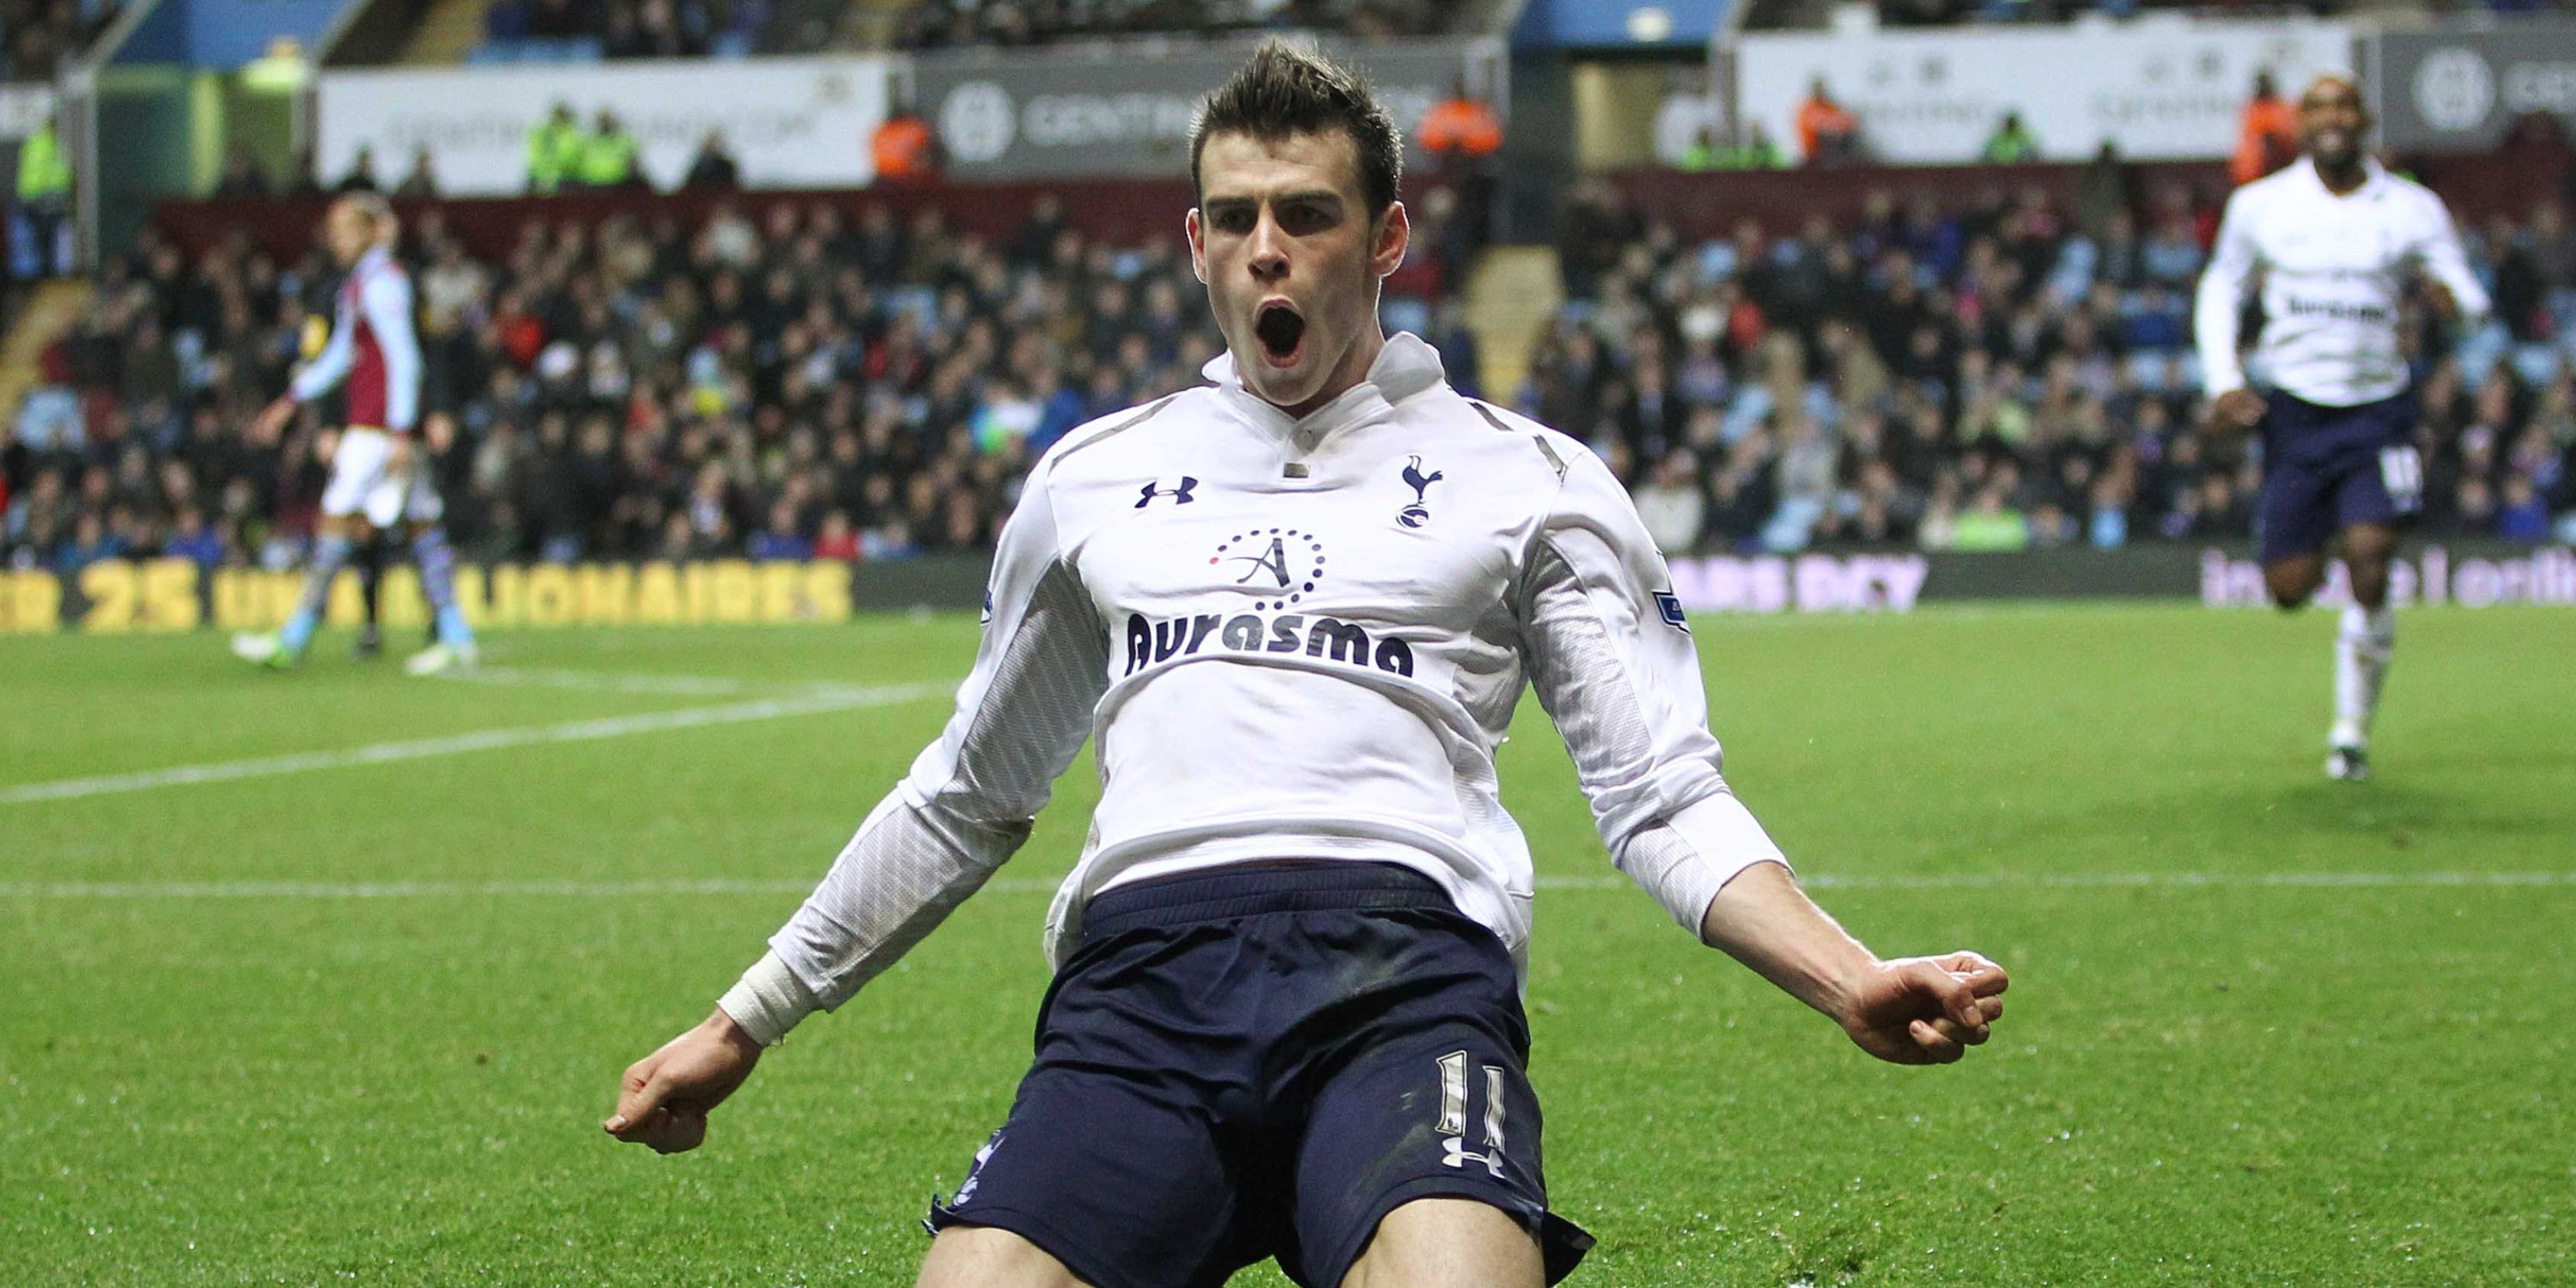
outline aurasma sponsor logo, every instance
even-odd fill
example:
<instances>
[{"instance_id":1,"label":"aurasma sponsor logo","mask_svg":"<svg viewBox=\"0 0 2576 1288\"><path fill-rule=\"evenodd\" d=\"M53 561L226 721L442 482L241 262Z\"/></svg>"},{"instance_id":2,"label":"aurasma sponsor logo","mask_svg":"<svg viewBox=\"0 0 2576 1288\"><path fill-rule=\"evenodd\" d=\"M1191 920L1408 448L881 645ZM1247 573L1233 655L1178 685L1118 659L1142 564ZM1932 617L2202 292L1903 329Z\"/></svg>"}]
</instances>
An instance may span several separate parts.
<instances>
[{"instance_id":1,"label":"aurasma sponsor logo","mask_svg":"<svg viewBox=\"0 0 2576 1288\"><path fill-rule=\"evenodd\" d=\"M1231 615L1210 613L1156 620L1132 613L1126 624L1127 660L1125 675L1132 675L1153 665L1211 650L1245 653L1297 654L1404 676L1412 675L1415 663L1410 645L1400 638L1373 638L1365 628L1326 615L1241 613Z\"/></svg>"}]
</instances>

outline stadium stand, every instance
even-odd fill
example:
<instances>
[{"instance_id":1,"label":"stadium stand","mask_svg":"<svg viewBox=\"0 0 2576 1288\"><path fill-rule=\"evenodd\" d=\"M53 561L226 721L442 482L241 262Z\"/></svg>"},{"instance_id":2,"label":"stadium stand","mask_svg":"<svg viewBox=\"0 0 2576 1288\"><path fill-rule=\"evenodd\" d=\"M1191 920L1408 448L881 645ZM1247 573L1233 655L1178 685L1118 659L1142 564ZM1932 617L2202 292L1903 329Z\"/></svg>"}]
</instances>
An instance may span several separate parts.
<instances>
[{"instance_id":1,"label":"stadium stand","mask_svg":"<svg viewBox=\"0 0 2576 1288\"><path fill-rule=\"evenodd\" d=\"M467 57L475 63L582 62L655 58L742 57L757 51L776 9L768 0L495 0L485 12L484 40Z\"/></svg>"},{"instance_id":2,"label":"stadium stand","mask_svg":"<svg viewBox=\"0 0 2576 1288\"><path fill-rule=\"evenodd\" d=\"M1369 38L1424 35L1450 28L1453 18L1478 6L1437 4L1429 0L1212 0L1208 3L1158 0L925 0L902 18L897 41L905 48L927 49L974 46L1022 46L1070 39L1182 33L1213 36L1278 29L1335 32Z\"/></svg>"},{"instance_id":3,"label":"stadium stand","mask_svg":"<svg viewBox=\"0 0 2576 1288\"><path fill-rule=\"evenodd\" d=\"M1080 420L1189 383L1217 346L1177 238L1092 239L1043 205L1014 236L959 230L938 208L715 201L693 228L668 213L528 220L508 246L480 259L435 206L414 227L433 428L460 539L485 558L625 558L707 554L874 559L986 545L1029 460ZM1967 549L2244 537L2260 461L2197 436L2187 306L2212 214L2180 185L2151 186L2144 205L2072 208L2040 191L1949 204L1870 198L1857 220L1687 238L1599 183L1581 190L1562 251L1569 290L1511 401L1594 445L1630 483L1658 539L1671 550L1891 546ZM0 460L11 500L0 545L11 565L74 568L107 555L178 554L210 563L288 564L310 528L322 478L319 413L274 445L247 442L240 428L315 338L333 285L314 260L275 257L239 231L192 256L158 232L104 269L82 323L54 345ZM2432 531L2536 540L2576 523L2576 231L2554 206L2475 231L2471 248L2503 304L2500 319L2434 367L2424 386ZM1429 256L1390 290L1389 321L1431 334L1466 386L1478 367L1459 317L1465 275Z\"/></svg>"},{"instance_id":4,"label":"stadium stand","mask_svg":"<svg viewBox=\"0 0 2576 1288\"><path fill-rule=\"evenodd\" d=\"M115 20L121 6L114 0L94 0L90 3L77 3L73 0L0 0L0 36L6 40L8 80L49 80L86 49L92 40Z\"/></svg>"}]
</instances>

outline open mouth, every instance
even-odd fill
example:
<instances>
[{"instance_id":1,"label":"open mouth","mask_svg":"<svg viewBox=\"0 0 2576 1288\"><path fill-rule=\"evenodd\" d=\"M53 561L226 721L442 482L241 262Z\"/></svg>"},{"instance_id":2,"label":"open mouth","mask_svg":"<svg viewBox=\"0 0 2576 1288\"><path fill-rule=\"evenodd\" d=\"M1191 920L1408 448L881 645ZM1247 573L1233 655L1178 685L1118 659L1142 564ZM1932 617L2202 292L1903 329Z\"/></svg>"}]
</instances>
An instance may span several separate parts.
<instances>
[{"instance_id":1,"label":"open mouth","mask_svg":"<svg viewBox=\"0 0 2576 1288\"><path fill-rule=\"evenodd\" d=\"M1302 316L1286 302L1268 302L1261 306L1256 316L1255 335L1261 346L1265 358L1272 367L1283 368L1293 366L1301 352L1306 323Z\"/></svg>"}]
</instances>

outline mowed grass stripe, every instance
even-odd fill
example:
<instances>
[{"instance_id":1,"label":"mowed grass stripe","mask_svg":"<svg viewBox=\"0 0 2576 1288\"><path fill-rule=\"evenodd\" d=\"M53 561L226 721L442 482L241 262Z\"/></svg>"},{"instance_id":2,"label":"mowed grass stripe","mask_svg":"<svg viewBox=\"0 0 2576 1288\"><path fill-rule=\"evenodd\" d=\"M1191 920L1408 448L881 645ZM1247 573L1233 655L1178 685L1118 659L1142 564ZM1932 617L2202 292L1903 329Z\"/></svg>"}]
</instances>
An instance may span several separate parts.
<instances>
[{"instance_id":1,"label":"mowed grass stripe","mask_svg":"<svg viewBox=\"0 0 2576 1288\"><path fill-rule=\"evenodd\" d=\"M550 725L495 729L421 739L381 742L354 747L0 787L0 806L70 799L404 761L534 745L583 742L641 734L891 705L948 693L954 686L927 683L823 690L806 695L566 722Z\"/></svg>"}]
</instances>

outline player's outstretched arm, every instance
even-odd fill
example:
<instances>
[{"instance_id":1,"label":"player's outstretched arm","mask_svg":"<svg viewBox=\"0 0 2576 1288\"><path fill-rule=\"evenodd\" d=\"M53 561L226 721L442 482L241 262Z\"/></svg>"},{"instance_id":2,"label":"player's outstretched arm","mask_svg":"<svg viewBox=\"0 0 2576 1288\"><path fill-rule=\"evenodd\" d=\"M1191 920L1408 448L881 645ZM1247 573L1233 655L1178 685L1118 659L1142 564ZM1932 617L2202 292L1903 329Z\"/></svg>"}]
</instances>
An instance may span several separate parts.
<instances>
[{"instance_id":1,"label":"player's outstretched arm","mask_svg":"<svg viewBox=\"0 0 2576 1288\"><path fill-rule=\"evenodd\" d=\"M705 1020L626 1069L616 1107L601 1126L619 1140L647 1145L667 1155L692 1149L705 1140L708 1115L745 1081L760 1058L762 1047L719 1007Z\"/></svg>"},{"instance_id":2,"label":"player's outstretched arm","mask_svg":"<svg viewBox=\"0 0 2576 1288\"><path fill-rule=\"evenodd\" d=\"M836 1008L915 945L988 880L1028 836L1034 817L1090 732L1092 710L1106 684L1105 638L1084 589L1061 558L1041 466L1000 537L991 583L991 609L979 650L946 730L858 828L813 893L770 941L770 948L720 1000L716 1014L628 1069L617 1109L603 1125L611 1135L673 1153L703 1141L707 1115L747 1078L761 1049L776 1043L812 1012Z\"/></svg>"},{"instance_id":3,"label":"player's outstretched arm","mask_svg":"<svg viewBox=\"0 0 2576 1288\"><path fill-rule=\"evenodd\" d=\"M1809 899L1784 866L1760 863L1741 872L1710 903L1700 926L1702 940L1725 951L1790 994L1839 1023L1858 1046L1879 1059L1908 1064L1948 1063L1962 1058L1967 1046L1983 1044L2001 1014L2008 977L2001 967L1975 952L1961 951L1930 957L1880 960Z\"/></svg>"}]
</instances>

